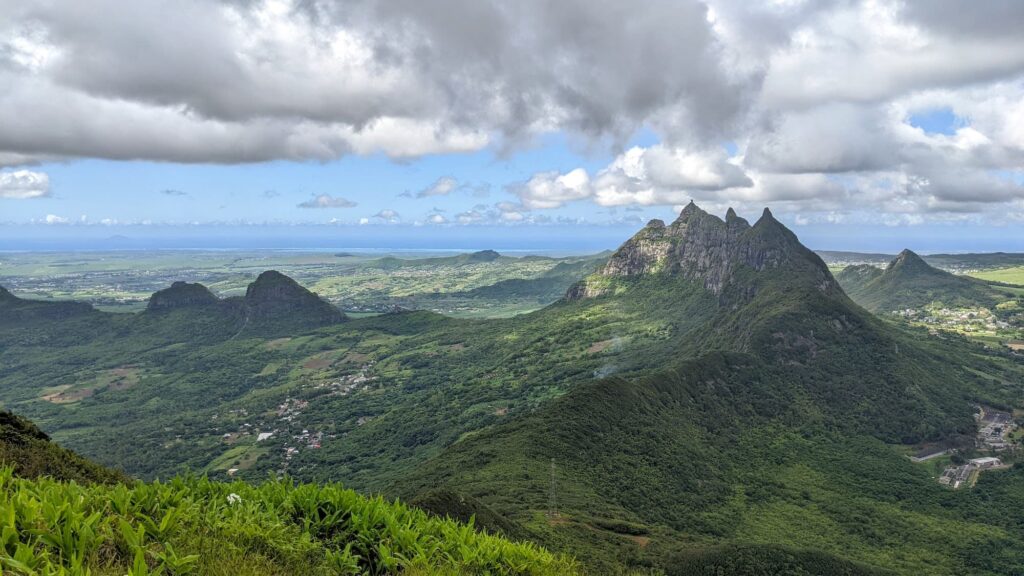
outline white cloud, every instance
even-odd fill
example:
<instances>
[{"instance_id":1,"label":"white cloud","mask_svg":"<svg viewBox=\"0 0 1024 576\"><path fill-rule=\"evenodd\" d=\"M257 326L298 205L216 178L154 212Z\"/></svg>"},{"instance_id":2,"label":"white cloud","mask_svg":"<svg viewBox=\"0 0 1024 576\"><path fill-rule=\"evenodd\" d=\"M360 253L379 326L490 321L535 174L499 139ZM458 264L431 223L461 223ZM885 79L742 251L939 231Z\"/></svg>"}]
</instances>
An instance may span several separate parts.
<instances>
[{"instance_id":1,"label":"white cloud","mask_svg":"<svg viewBox=\"0 0 1024 576\"><path fill-rule=\"evenodd\" d=\"M485 215L476 209L463 212L456 215L456 221L462 224L468 224L479 223L485 219Z\"/></svg>"},{"instance_id":2,"label":"white cloud","mask_svg":"<svg viewBox=\"0 0 1024 576\"><path fill-rule=\"evenodd\" d=\"M523 206L527 209L544 209L557 208L569 202L586 198L592 195L590 179L585 169L579 168L565 174L560 174L556 172L547 172L536 174L529 180L521 185L513 187L513 191L519 198Z\"/></svg>"},{"instance_id":3,"label":"white cloud","mask_svg":"<svg viewBox=\"0 0 1024 576\"><path fill-rule=\"evenodd\" d=\"M372 217L388 223L397 223L401 221L399 214L395 210L389 209L382 209Z\"/></svg>"},{"instance_id":4,"label":"white cloud","mask_svg":"<svg viewBox=\"0 0 1024 576\"><path fill-rule=\"evenodd\" d=\"M316 209L341 208L348 208L357 206L357 203L341 197L332 196L328 194L315 195L310 199L303 202L297 205L299 208Z\"/></svg>"},{"instance_id":5,"label":"white cloud","mask_svg":"<svg viewBox=\"0 0 1024 576\"><path fill-rule=\"evenodd\" d=\"M981 35L950 34L951 28L931 29L926 22L909 18L903 3L873 0L848 3L819 14L790 31L790 37L782 49L769 54L763 96L765 103L774 108L800 108L835 102L878 103L922 90L997 80L1012 74L1019 74L1024 66L1024 38L1020 35L985 34ZM956 8L949 8L941 17L953 19L974 11L976 7L959 4Z\"/></svg>"},{"instance_id":6,"label":"white cloud","mask_svg":"<svg viewBox=\"0 0 1024 576\"><path fill-rule=\"evenodd\" d=\"M747 77L736 77L719 62L718 40L709 28L706 5L695 0L642 0L630 5L569 0L553 4L547 1L447 0L429 10L414 1L325 3L300 0L194 1L171 9L159 3L98 0L85 4L72 0L32 3L0 0L0 85L7 87L0 96L0 154L36 160L46 157L91 157L189 162L249 162L276 159L328 159L351 153L384 153L397 158L481 149L497 138L509 144L542 133L562 130L623 140L646 122L670 128L685 124L686 133L715 134L741 112Z\"/></svg>"},{"instance_id":7,"label":"white cloud","mask_svg":"<svg viewBox=\"0 0 1024 576\"><path fill-rule=\"evenodd\" d=\"M439 178L429 186L418 192L416 196L420 198L448 195L458 187L458 181L454 178L446 176Z\"/></svg>"},{"instance_id":8,"label":"white cloud","mask_svg":"<svg viewBox=\"0 0 1024 576\"><path fill-rule=\"evenodd\" d=\"M720 190L753 186L753 182L737 164L733 164L722 149L713 149L696 151L658 145L647 148L634 147L618 157L607 167L599 172L594 181L594 196L597 203L604 206L673 204L695 197L707 197Z\"/></svg>"},{"instance_id":9,"label":"white cloud","mask_svg":"<svg viewBox=\"0 0 1024 576\"><path fill-rule=\"evenodd\" d=\"M588 198L603 206L671 204L694 197L695 192L707 194L720 190L753 186L753 182L738 165L730 161L724 150L717 149L696 151L658 145L647 148L635 147L618 156L610 165L599 171L592 180L582 167L561 175L556 172L539 173L523 184L511 188L527 210L558 208L569 202Z\"/></svg>"},{"instance_id":10,"label":"white cloud","mask_svg":"<svg viewBox=\"0 0 1024 576\"><path fill-rule=\"evenodd\" d=\"M7 199L23 199L38 198L48 196L50 192L50 186L48 174L24 170L6 172L0 172L0 198Z\"/></svg>"},{"instance_id":11,"label":"white cloud","mask_svg":"<svg viewBox=\"0 0 1024 576\"><path fill-rule=\"evenodd\" d=\"M58 216L58 215L49 214L44 218L44 222L51 225L56 224L66 224L70 223L70 219L65 217Z\"/></svg>"}]
</instances>

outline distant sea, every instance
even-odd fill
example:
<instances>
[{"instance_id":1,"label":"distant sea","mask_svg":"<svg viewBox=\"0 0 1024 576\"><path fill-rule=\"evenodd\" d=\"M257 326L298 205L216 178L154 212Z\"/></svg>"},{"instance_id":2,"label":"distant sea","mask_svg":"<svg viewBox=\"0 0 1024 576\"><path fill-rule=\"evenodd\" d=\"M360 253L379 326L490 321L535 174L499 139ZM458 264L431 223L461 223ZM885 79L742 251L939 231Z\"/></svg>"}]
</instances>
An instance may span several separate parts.
<instances>
[{"instance_id":1,"label":"distant sea","mask_svg":"<svg viewBox=\"0 0 1024 576\"><path fill-rule=\"evenodd\" d=\"M490 249L506 253L561 255L594 253L618 247L642 227L640 223L627 225L549 224L495 226L491 225L440 226L388 225L345 226L315 225L128 226L0 224L0 251L215 250L276 250L382 252L463 252ZM906 226L819 224L789 226L803 243L813 249L895 254L907 247L921 254L977 252L1024 252L1024 225L988 226L973 224L929 224Z\"/></svg>"},{"instance_id":2,"label":"distant sea","mask_svg":"<svg viewBox=\"0 0 1024 576\"><path fill-rule=\"evenodd\" d=\"M179 227L137 226L114 231L96 226L33 227L27 226L0 226L0 251L13 252L37 251L200 250L282 250L376 252L464 252L490 249L505 253L558 254L585 254L615 248L636 231L637 227L585 226L448 227L379 226L339 227L321 226L299 227Z\"/></svg>"}]
</instances>

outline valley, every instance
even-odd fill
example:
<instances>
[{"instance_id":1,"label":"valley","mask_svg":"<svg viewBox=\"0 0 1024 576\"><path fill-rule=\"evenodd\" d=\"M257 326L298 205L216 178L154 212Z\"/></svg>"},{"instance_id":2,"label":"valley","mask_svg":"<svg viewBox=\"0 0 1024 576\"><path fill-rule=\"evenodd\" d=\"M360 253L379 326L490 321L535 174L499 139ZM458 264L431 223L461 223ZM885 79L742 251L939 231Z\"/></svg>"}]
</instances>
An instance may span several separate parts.
<instances>
[{"instance_id":1,"label":"valley","mask_svg":"<svg viewBox=\"0 0 1024 576\"><path fill-rule=\"evenodd\" d=\"M242 294L250 277L270 268L282 271L344 310L353 313L378 313L400 309L424 309L458 317L501 317L535 310L558 299L581 272L597 265L601 255L558 257L532 255L513 257L489 251L457 255L446 252L353 253L349 252L163 250L159 251L68 252L0 252L0 284L24 298L85 301L107 311L136 312L143 309L151 294L177 281L201 282L222 298Z\"/></svg>"},{"instance_id":2,"label":"valley","mask_svg":"<svg viewBox=\"0 0 1024 576\"><path fill-rule=\"evenodd\" d=\"M162 1L0 0L0 576L1024 576L1024 1L588 0L214 0Z\"/></svg>"},{"instance_id":3,"label":"valley","mask_svg":"<svg viewBox=\"0 0 1024 576\"><path fill-rule=\"evenodd\" d=\"M445 274L462 267L469 278L498 255L475 253L426 264L371 259L360 274L380 273L389 308L368 316L342 312L309 290L329 280L295 281L280 272L234 271L237 287L223 292L168 274L139 312L109 312L84 305L0 292L0 399L4 408L30 417L61 443L104 465L150 481L196 471L216 481L259 482L271 476L326 483L402 498L426 510L461 518L476 516L479 528L524 538L578 558L592 573L671 573L674 566L714 565L739 556L768 564L779 558L849 574L1008 574L1023 561L1024 535L1015 515L992 517L991 508L1014 509L1024 496L1024 478L1014 459L1019 438L1009 435L998 466L970 479L971 490L951 490L938 481L951 455L916 463L905 457L932 445L958 446L957 458L982 459L976 405L994 414L1024 409L1024 361L1007 349L987 348L969 338L892 318L887 302L930 303L949 283L907 255L895 274L847 294L844 281L767 211L752 225L731 211L722 220L690 204L673 224L653 220L609 257L537 263L501 260L502 273L443 288L461 296L473 291L494 303L563 290L537 310L499 318L458 317L390 307L410 280L390 270L441 266ZM971 283L967 295L988 299L989 288ZM570 269L556 281L536 282L560 267ZM878 317L853 302L879 302Z\"/></svg>"}]
</instances>

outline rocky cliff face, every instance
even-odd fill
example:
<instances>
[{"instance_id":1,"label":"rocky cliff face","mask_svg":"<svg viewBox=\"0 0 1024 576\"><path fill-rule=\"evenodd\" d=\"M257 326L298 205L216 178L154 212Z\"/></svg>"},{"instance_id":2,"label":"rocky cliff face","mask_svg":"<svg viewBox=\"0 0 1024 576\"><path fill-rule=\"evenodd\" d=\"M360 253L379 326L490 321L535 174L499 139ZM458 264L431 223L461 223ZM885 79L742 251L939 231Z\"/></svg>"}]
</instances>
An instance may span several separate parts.
<instances>
[{"instance_id":1,"label":"rocky cliff face","mask_svg":"<svg viewBox=\"0 0 1024 576\"><path fill-rule=\"evenodd\" d=\"M207 288L201 284L196 283L174 282L171 287L157 292L151 296L147 306L147 311L161 311L194 306L206 306L218 304L220 300Z\"/></svg>"},{"instance_id":2,"label":"rocky cliff face","mask_svg":"<svg viewBox=\"0 0 1024 576\"><path fill-rule=\"evenodd\" d=\"M703 211L692 202L683 209L675 222L668 226L658 220L653 221L619 248L600 270L569 290L566 298L574 300L607 294L614 279L656 274L677 275L702 283L705 288L720 296L741 267L759 271L789 268L808 275L820 290L829 291L837 289L835 282L824 263L812 252L800 244L795 235L773 217L768 208L753 227L730 208L724 220Z\"/></svg>"}]
</instances>

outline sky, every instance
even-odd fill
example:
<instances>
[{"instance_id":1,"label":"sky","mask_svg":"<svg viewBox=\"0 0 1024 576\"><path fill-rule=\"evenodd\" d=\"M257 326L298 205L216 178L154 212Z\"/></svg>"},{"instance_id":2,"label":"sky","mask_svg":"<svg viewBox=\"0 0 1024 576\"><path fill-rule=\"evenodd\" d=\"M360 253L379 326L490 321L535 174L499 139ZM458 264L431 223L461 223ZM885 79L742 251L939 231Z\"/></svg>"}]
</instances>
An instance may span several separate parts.
<instances>
[{"instance_id":1,"label":"sky","mask_svg":"<svg viewBox=\"0 0 1024 576\"><path fill-rule=\"evenodd\" d=\"M0 0L0 250L65 246L482 248L591 250L613 247L652 217L670 221L689 200L718 215L731 206L753 221L767 205L812 248L876 251L1024 251L1024 2L1013 0L915 2L783 0L635 0L631 2L592 0L335 0L90 0Z\"/></svg>"}]
</instances>

